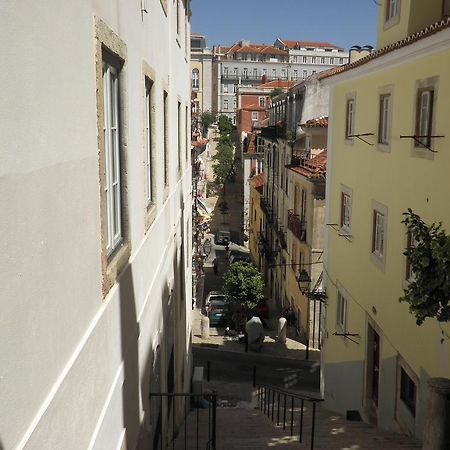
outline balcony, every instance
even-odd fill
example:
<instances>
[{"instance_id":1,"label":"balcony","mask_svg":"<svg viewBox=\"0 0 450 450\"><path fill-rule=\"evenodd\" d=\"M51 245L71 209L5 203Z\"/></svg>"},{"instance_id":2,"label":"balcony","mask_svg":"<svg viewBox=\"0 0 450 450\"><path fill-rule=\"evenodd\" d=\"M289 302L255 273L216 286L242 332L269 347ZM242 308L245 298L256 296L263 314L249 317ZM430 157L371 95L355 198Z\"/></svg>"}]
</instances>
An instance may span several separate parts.
<instances>
[{"instance_id":1,"label":"balcony","mask_svg":"<svg viewBox=\"0 0 450 450\"><path fill-rule=\"evenodd\" d=\"M294 214L293 210L288 210L288 228L301 242L306 242L306 222L301 220L299 214Z\"/></svg>"}]
</instances>

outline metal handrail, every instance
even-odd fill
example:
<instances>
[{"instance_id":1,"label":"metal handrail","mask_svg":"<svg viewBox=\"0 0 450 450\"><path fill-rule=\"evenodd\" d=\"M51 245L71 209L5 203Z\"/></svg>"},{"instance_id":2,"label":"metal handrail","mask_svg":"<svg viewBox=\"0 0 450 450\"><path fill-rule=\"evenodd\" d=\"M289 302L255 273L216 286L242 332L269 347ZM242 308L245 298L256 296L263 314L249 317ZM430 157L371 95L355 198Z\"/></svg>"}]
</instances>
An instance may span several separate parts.
<instances>
[{"instance_id":1,"label":"metal handrail","mask_svg":"<svg viewBox=\"0 0 450 450\"><path fill-rule=\"evenodd\" d=\"M211 393L204 393L200 394L190 393L149 393L149 402L156 397L163 398L168 398L169 402L166 408L167 420L163 421L163 402L160 400L159 411L159 416L157 419L158 426L156 431L157 435L156 438L159 445L157 445L161 450L170 448L175 449L175 441L179 432L182 428L184 423L184 449L188 449L187 434L188 414L191 410L195 410L196 421L195 425L196 429L196 449L200 449L199 432L199 410L204 407L203 400L208 401L208 439L204 448L208 450L216 450L217 393L214 391ZM184 398L183 418L177 421L175 414L175 398ZM166 426L166 430L162 430L164 422ZM188 406L188 399L189 401L189 409Z\"/></svg>"},{"instance_id":2,"label":"metal handrail","mask_svg":"<svg viewBox=\"0 0 450 450\"><path fill-rule=\"evenodd\" d=\"M286 430L286 417L288 401L290 399L290 436L293 436L294 426L294 412L295 400L300 401L301 407L299 426L299 443L303 441L304 407L304 403L308 402L312 404L311 439L310 440L310 449L314 450L315 428L315 423L316 407L317 403L322 402L323 398L315 398L299 394L280 388L268 385L263 385L257 384L257 397L260 410L270 418L274 422L275 403L277 403L277 410L276 421L278 427L280 424L280 401L281 397L284 397L283 408L283 430ZM277 398L277 402L275 400L275 395Z\"/></svg>"}]
</instances>

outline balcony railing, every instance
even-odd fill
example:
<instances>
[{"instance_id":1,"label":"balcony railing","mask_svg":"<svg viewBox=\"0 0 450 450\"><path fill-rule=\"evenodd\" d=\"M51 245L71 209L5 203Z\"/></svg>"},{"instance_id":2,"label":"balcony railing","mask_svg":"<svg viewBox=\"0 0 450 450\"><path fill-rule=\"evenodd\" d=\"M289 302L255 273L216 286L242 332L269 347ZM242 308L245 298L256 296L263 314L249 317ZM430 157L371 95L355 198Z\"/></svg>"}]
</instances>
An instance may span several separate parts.
<instances>
[{"instance_id":1,"label":"balcony railing","mask_svg":"<svg viewBox=\"0 0 450 450\"><path fill-rule=\"evenodd\" d=\"M301 241L305 242L306 240L306 222L301 220L300 216L298 214L294 214L293 210L289 210L288 213L288 227L291 232Z\"/></svg>"}]
</instances>

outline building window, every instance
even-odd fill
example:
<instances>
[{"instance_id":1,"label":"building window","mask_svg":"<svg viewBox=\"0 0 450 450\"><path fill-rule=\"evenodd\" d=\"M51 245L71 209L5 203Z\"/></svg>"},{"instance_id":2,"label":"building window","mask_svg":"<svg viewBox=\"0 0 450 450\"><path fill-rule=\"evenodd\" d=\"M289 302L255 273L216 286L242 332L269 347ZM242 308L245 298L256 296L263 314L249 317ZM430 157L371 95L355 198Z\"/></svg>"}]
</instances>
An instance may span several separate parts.
<instances>
[{"instance_id":1,"label":"building window","mask_svg":"<svg viewBox=\"0 0 450 450\"><path fill-rule=\"evenodd\" d=\"M415 133L418 137L415 143L415 147L429 147L431 143L433 113L434 95L434 89L431 88L418 89L417 98L416 123L416 128Z\"/></svg>"},{"instance_id":2,"label":"building window","mask_svg":"<svg viewBox=\"0 0 450 450\"><path fill-rule=\"evenodd\" d=\"M259 106L263 108L267 105L266 104L265 97L259 97Z\"/></svg>"},{"instance_id":3,"label":"building window","mask_svg":"<svg viewBox=\"0 0 450 450\"><path fill-rule=\"evenodd\" d=\"M227 110L228 110L229 106L229 102L228 99L224 99L224 109Z\"/></svg>"},{"instance_id":4,"label":"building window","mask_svg":"<svg viewBox=\"0 0 450 450\"><path fill-rule=\"evenodd\" d=\"M244 78L248 78L248 70L249 69L245 68L243 70L243 76Z\"/></svg>"},{"instance_id":5,"label":"building window","mask_svg":"<svg viewBox=\"0 0 450 450\"><path fill-rule=\"evenodd\" d=\"M354 133L354 128L355 106L355 99L349 99L347 100L346 109L346 133L345 135L346 139L352 139L352 137Z\"/></svg>"},{"instance_id":6,"label":"building window","mask_svg":"<svg viewBox=\"0 0 450 450\"><path fill-rule=\"evenodd\" d=\"M416 408L416 386L413 380L409 376L402 366L400 368L400 398L405 405L414 417L415 416Z\"/></svg>"},{"instance_id":7,"label":"building window","mask_svg":"<svg viewBox=\"0 0 450 450\"><path fill-rule=\"evenodd\" d=\"M321 57L321 64L325 64L325 57Z\"/></svg>"},{"instance_id":8,"label":"building window","mask_svg":"<svg viewBox=\"0 0 450 450\"><path fill-rule=\"evenodd\" d=\"M235 125L236 125L236 117L237 116L233 115L232 120L232 124Z\"/></svg>"},{"instance_id":9,"label":"building window","mask_svg":"<svg viewBox=\"0 0 450 450\"><path fill-rule=\"evenodd\" d=\"M182 151L182 106L180 102L177 102L177 118L178 122L177 131L178 155L178 171L181 171Z\"/></svg>"},{"instance_id":10,"label":"building window","mask_svg":"<svg viewBox=\"0 0 450 450\"><path fill-rule=\"evenodd\" d=\"M286 80L287 78L287 70L283 68L282 69L282 76L283 80Z\"/></svg>"},{"instance_id":11,"label":"building window","mask_svg":"<svg viewBox=\"0 0 450 450\"><path fill-rule=\"evenodd\" d=\"M267 75L267 69L263 68L265 69L262 69L262 73L264 75L262 76Z\"/></svg>"},{"instance_id":12,"label":"building window","mask_svg":"<svg viewBox=\"0 0 450 450\"><path fill-rule=\"evenodd\" d=\"M229 92L228 88L228 84L223 84L223 93L227 93Z\"/></svg>"},{"instance_id":13,"label":"building window","mask_svg":"<svg viewBox=\"0 0 450 450\"><path fill-rule=\"evenodd\" d=\"M385 229L385 215L381 213L381 212L377 210L373 210L373 222L372 245L372 253L376 255L377 257L382 258L384 257Z\"/></svg>"},{"instance_id":14,"label":"building window","mask_svg":"<svg viewBox=\"0 0 450 450\"><path fill-rule=\"evenodd\" d=\"M233 86L233 93L236 93L237 91L237 86L235 83Z\"/></svg>"},{"instance_id":15,"label":"building window","mask_svg":"<svg viewBox=\"0 0 450 450\"><path fill-rule=\"evenodd\" d=\"M176 21L177 31L177 35L180 35L181 25L180 8L179 0L176 0Z\"/></svg>"},{"instance_id":16,"label":"building window","mask_svg":"<svg viewBox=\"0 0 450 450\"><path fill-rule=\"evenodd\" d=\"M121 172L119 114L119 69L115 66L108 62L103 61L103 71L102 75L103 83L104 123L103 129L105 150L105 171L104 190L106 209L107 239L106 248L108 256L115 250L122 240L121 179Z\"/></svg>"},{"instance_id":17,"label":"building window","mask_svg":"<svg viewBox=\"0 0 450 450\"><path fill-rule=\"evenodd\" d=\"M154 202L152 185L153 181L152 160L152 121L151 117L152 105L152 91L153 83L148 79L146 79L146 87L145 85L146 95L145 107L146 113L145 119L146 145L146 183L147 193L146 198L147 206L150 206Z\"/></svg>"},{"instance_id":18,"label":"building window","mask_svg":"<svg viewBox=\"0 0 450 450\"><path fill-rule=\"evenodd\" d=\"M311 59L311 63L314 64L316 63L316 58L314 55Z\"/></svg>"},{"instance_id":19,"label":"building window","mask_svg":"<svg viewBox=\"0 0 450 450\"><path fill-rule=\"evenodd\" d=\"M237 100L235 97L233 100L233 108L236 109L237 107Z\"/></svg>"},{"instance_id":20,"label":"building window","mask_svg":"<svg viewBox=\"0 0 450 450\"><path fill-rule=\"evenodd\" d=\"M191 133L189 109L187 105L185 108L185 139L186 137L185 146L185 158L187 162L189 158L189 152L191 141Z\"/></svg>"},{"instance_id":21,"label":"building window","mask_svg":"<svg viewBox=\"0 0 450 450\"><path fill-rule=\"evenodd\" d=\"M344 331L346 331L347 319L347 298L339 291L338 290L338 295L337 316L337 325Z\"/></svg>"},{"instance_id":22,"label":"building window","mask_svg":"<svg viewBox=\"0 0 450 450\"><path fill-rule=\"evenodd\" d=\"M344 61L343 58L339 58L339 64L343 64Z\"/></svg>"},{"instance_id":23,"label":"building window","mask_svg":"<svg viewBox=\"0 0 450 450\"><path fill-rule=\"evenodd\" d=\"M252 121L257 121L258 119L258 112L254 111L252 113Z\"/></svg>"},{"instance_id":24,"label":"building window","mask_svg":"<svg viewBox=\"0 0 450 450\"><path fill-rule=\"evenodd\" d=\"M311 75L312 73L312 75L316 73L316 70L312 70Z\"/></svg>"},{"instance_id":25,"label":"building window","mask_svg":"<svg viewBox=\"0 0 450 450\"><path fill-rule=\"evenodd\" d=\"M400 0L387 0L386 7L386 22L388 22L397 17L399 13L399 6Z\"/></svg>"},{"instance_id":26,"label":"building window","mask_svg":"<svg viewBox=\"0 0 450 450\"><path fill-rule=\"evenodd\" d=\"M168 113L168 93L164 91L163 96L163 131L164 135L163 144L163 154L164 176L164 185L167 186L168 184L168 140L169 136L168 127L169 120Z\"/></svg>"},{"instance_id":27,"label":"building window","mask_svg":"<svg viewBox=\"0 0 450 450\"><path fill-rule=\"evenodd\" d=\"M329 62L330 60L330 65L334 65L335 61L334 62L334 58L330 57Z\"/></svg>"},{"instance_id":28,"label":"building window","mask_svg":"<svg viewBox=\"0 0 450 450\"><path fill-rule=\"evenodd\" d=\"M379 107L379 116L378 139L379 144L389 144L390 120L390 106L391 98L390 94L384 94L380 96Z\"/></svg>"},{"instance_id":29,"label":"building window","mask_svg":"<svg viewBox=\"0 0 450 450\"><path fill-rule=\"evenodd\" d=\"M303 56L302 61L303 63L307 63L307 57L305 56Z\"/></svg>"},{"instance_id":30,"label":"building window","mask_svg":"<svg viewBox=\"0 0 450 450\"><path fill-rule=\"evenodd\" d=\"M298 79L298 70L294 70L293 73L293 79L296 80Z\"/></svg>"},{"instance_id":31,"label":"building window","mask_svg":"<svg viewBox=\"0 0 450 450\"><path fill-rule=\"evenodd\" d=\"M350 232L351 228L351 196L349 192L341 192L341 217L340 224L342 229L346 232Z\"/></svg>"},{"instance_id":32,"label":"building window","mask_svg":"<svg viewBox=\"0 0 450 450\"><path fill-rule=\"evenodd\" d=\"M406 268L405 279L409 282L414 281L415 277L415 275L412 269L411 262L409 257L407 254L406 259ZM418 241L412 233L408 231L407 234L407 248L406 250L408 251L414 248L418 245Z\"/></svg>"},{"instance_id":33,"label":"building window","mask_svg":"<svg viewBox=\"0 0 450 450\"><path fill-rule=\"evenodd\" d=\"M302 78L305 79L307 78L307 70L303 70Z\"/></svg>"},{"instance_id":34,"label":"building window","mask_svg":"<svg viewBox=\"0 0 450 450\"><path fill-rule=\"evenodd\" d=\"M223 69L224 73L224 76L227 77L228 77L228 69L229 71L228 67L224 67Z\"/></svg>"},{"instance_id":35,"label":"building window","mask_svg":"<svg viewBox=\"0 0 450 450\"><path fill-rule=\"evenodd\" d=\"M236 66L234 69L234 75L237 79L238 75L238 69Z\"/></svg>"},{"instance_id":36,"label":"building window","mask_svg":"<svg viewBox=\"0 0 450 450\"><path fill-rule=\"evenodd\" d=\"M192 72L192 89L198 89L199 87L199 70L197 69L193 69Z\"/></svg>"},{"instance_id":37,"label":"building window","mask_svg":"<svg viewBox=\"0 0 450 450\"><path fill-rule=\"evenodd\" d=\"M255 68L253 70L253 75L255 79L258 77L258 70L259 69Z\"/></svg>"}]
</instances>

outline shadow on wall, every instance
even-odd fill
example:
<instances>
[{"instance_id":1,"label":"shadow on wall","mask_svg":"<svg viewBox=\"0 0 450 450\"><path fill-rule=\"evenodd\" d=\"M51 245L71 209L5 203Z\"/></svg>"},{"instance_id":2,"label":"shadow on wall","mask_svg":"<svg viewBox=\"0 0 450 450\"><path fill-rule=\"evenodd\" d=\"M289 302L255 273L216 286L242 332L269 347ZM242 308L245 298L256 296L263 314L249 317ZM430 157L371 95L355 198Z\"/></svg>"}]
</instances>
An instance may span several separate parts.
<instances>
[{"instance_id":1,"label":"shadow on wall","mask_svg":"<svg viewBox=\"0 0 450 450\"><path fill-rule=\"evenodd\" d=\"M139 407L140 403L139 398L139 371L138 340L140 331L137 320L134 289L132 277L132 271L131 265L127 266L119 281L120 297L121 342L122 359L124 363L124 381L122 389L123 399L123 419L126 430L126 448L134 448L136 444L138 436L140 421Z\"/></svg>"}]
</instances>

